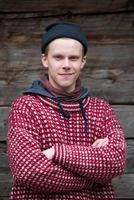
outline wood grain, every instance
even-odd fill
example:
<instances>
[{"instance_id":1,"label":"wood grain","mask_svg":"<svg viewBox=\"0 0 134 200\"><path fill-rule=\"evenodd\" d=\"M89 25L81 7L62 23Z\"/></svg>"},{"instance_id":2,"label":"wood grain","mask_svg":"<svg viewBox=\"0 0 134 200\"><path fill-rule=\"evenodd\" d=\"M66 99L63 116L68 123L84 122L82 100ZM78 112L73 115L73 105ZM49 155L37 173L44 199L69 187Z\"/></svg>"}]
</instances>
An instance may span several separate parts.
<instances>
[{"instance_id":1,"label":"wood grain","mask_svg":"<svg viewBox=\"0 0 134 200\"><path fill-rule=\"evenodd\" d=\"M124 69L122 68L98 68L88 67L87 65L83 71L81 77L82 82L85 87L89 88L92 94L101 98L103 98L110 102L112 104L133 104L134 102L134 73L133 68ZM0 95L0 106L8 105L12 104L10 103L27 88L31 85L33 81L40 78L44 72L43 73L43 69L41 70L25 70L27 69L21 67L21 70L12 71L4 69L0 74L0 86L1 90Z\"/></svg>"},{"instance_id":2,"label":"wood grain","mask_svg":"<svg viewBox=\"0 0 134 200\"><path fill-rule=\"evenodd\" d=\"M6 15L1 13L0 18L1 31L0 32L0 42L3 42L2 46L5 44L11 47L10 43L15 44L22 45L23 49L27 45L31 43L38 43L45 29L49 24L62 20L75 23L78 23L86 34L89 40L89 44L129 44L134 44L134 28L133 24L134 18L134 11L129 13L122 13L110 14L110 13L98 15L90 15L92 16L85 15L81 15L76 17L75 15L70 18L66 16L58 17L51 17L45 18L39 13L32 13L29 15L26 13L21 14L21 13L10 14L6 14Z\"/></svg>"},{"instance_id":3,"label":"wood grain","mask_svg":"<svg viewBox=\"0 0 134 200\"><path fill-rule=\"evenodd\" d=\"M130 11L134 9L134 6L133 1L121 0L111 1L113 0L106 0L108 1L103 0L99 1L100 0L89 1L87 0L79 1L79 4L77 0L70 1L72 0L65 1L63 0L51 0L47 1L39 0L38 1L34 0L23 0L23 2L22 2L15 0L9 0L3 1L1 0L0 3L0 12L43 12L44 14L44 16L55 15L62 15L68 13L68 14L72 13L76 14L83 13L87 14L90 13L112 12L123 11Z\"/></svg>"},{"instance_id":4,"label":"wood grain","mask_svg":"<svg viewBox=\"0 0 134 200\"><path fill-rule=\"evenodd\" d=\"M122 199L132 199L130 200L134 199L134 174L124 174L123 176L116 178L113 182L116 194L116 197Z\"/></svg>"},{"instance_id":5,"label":"wood grain","mask_svg":"<svg viewBox=\"0 0 134 200\"><path fill-rule=\"evenodd\" d=\"M108 44L106 45L102 44L95 45L95 44L89 46L89 50L87 56L87 65L89 69L100 68L101 68L102 71L104 67L108 70L111 69L115 69L127 72L128 70L131 73L134 63L134 58L133 54L134 50L134 45L124 44L120 45L114 44ZM37 44L31 42L27 42L25 45L21 44L10 43L10 42L5 45L4 43L3 46L1 41L1 45L2 49L0 52L0 71L1 73L0 78L2 78L3 73L15 73L15 71L31 70L35 70L42 69L41 59L40 42Z\"/></svg>"}]
</instances>

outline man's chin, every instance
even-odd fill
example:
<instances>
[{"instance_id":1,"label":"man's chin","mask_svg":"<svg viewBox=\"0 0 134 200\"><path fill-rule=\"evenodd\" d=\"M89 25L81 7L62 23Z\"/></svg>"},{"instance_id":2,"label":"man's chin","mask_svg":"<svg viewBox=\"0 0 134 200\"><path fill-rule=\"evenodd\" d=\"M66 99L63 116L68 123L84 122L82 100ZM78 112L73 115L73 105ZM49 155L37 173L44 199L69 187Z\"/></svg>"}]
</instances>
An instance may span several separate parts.
<instances>
[{"instance_id":1,"label":"man's chin","mask_svg":"<svg viewBox=\"0 0 134 200\"><path fill-rule=\"evenodd\" d=\"M73 86L69 84L64 84L60 85L60 88L59 88L61 91L70 93L71 92L74 90L74 86Z\"/></svg>"}]
</instances>

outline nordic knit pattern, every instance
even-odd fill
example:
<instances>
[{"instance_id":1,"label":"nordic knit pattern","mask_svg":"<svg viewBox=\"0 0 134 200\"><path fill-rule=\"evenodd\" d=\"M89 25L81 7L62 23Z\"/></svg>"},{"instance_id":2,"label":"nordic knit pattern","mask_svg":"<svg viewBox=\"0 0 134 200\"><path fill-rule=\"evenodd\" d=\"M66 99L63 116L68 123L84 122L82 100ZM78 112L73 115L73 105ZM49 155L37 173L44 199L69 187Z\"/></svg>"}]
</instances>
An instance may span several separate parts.
<instances>
[{"instance_id":1,"label":"nordic knit pattern","mask_svg":"<svg viewBox=\"0 0 134 200\"><path fill-rule=\"evenodd\" d=\"M55 200L73 200L77 199L86 200L111 200L115 199L111 183L112 178L123 173L125 165L125 155L126 145L121 127L114 113L108 103L95 97L89 97L84 100L84 107L88 121L88 133L84 133L84 123L80 108L78 103L63 102L62 105L65 110L71 114L69 119L63 117L59 111L56 102L46 97L42 97L37 95L26 95L19 98L13 103L9 117L8 148L9 161L13 177L13 186L10 200ZM109 142L108 146L103 147L92 147L93 142L99 138L103 138L108 136ZM42 152L44 150L54 145L55 153L53 160L48 160Z\"/></svg>"}]
</instances>

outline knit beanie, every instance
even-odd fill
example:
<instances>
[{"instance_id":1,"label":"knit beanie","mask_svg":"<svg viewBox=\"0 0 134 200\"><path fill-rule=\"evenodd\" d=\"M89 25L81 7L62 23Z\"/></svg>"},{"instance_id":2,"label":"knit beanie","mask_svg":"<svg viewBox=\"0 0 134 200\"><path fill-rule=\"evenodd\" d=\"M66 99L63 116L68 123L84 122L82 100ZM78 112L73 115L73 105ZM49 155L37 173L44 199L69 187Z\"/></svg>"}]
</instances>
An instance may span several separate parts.
<instances>
[{"instance_id":1,"label":"knit beanie","mask_svg":"<svg viewBox=\"0 0 134 200\"><path fill-rule=\"evenodd\" d=\"M69 38L74 39L78 41L83 45L84 49L84 56L87 52L88 48L88 43L87 39L85 35L81 30L79 25L71 23L65 22L58 22L50 25L46 28L46 31L43 36L41 46L41 52L44 53L46 48L49 43L56 39L66 37L64 38Z\"/></svg>"}]
</instances>

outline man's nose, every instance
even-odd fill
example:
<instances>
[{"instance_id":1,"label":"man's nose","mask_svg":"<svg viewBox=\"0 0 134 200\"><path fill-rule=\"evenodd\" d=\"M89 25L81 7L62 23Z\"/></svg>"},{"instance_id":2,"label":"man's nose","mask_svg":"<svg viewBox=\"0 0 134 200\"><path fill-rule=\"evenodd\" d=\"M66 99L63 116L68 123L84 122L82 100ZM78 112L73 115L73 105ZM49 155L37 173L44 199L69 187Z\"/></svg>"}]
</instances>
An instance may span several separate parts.
<instances>
[{"instance_id":1,"label":"man's nose","mask_svg":"<svg viewBox=\"0 0 134 200\"><path fill-rule=\"evenodd\" d=\"M64 58L63 68L67 70L69 70L71 66L70 65L69 59L67 57L65 60Z\"/></svg>"}]
</instances>

